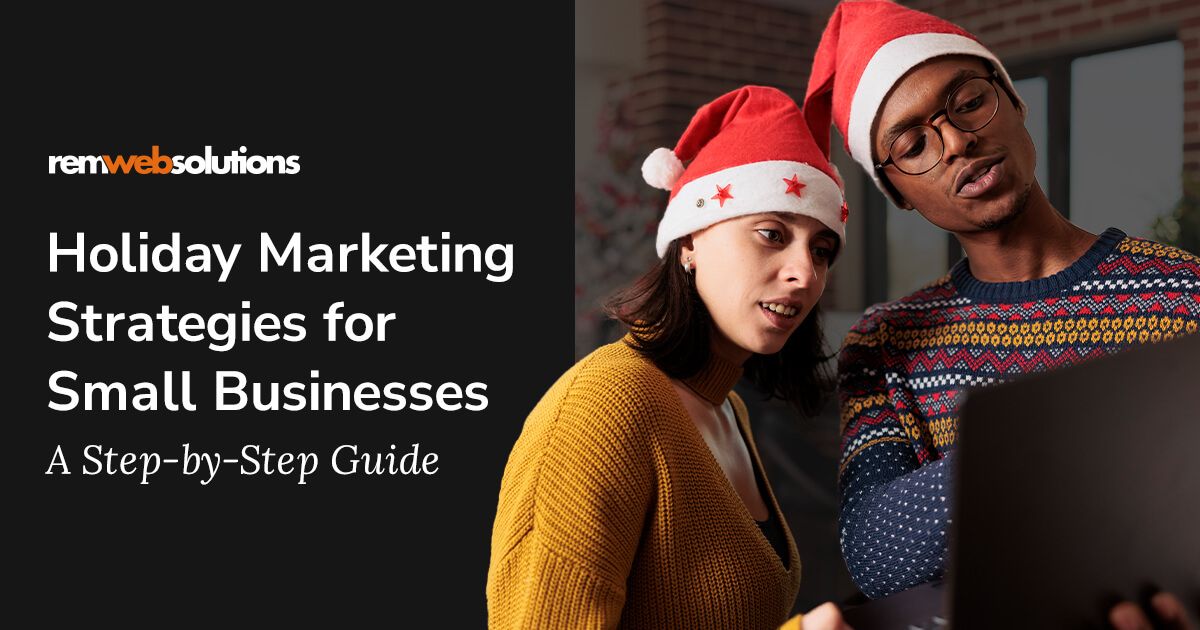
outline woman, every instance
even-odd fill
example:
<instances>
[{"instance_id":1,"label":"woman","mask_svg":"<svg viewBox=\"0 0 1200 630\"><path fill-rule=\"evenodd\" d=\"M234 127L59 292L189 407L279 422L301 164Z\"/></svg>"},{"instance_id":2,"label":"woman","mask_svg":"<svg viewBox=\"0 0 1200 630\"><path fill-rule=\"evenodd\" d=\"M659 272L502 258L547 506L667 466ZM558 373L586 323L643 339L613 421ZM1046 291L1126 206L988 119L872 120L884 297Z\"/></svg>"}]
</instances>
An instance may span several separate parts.
<instances>
[{"instance_id":1,"label":"woman","mask_svg":"<svg viewBox=\"0 0 1200 630\"><path fill-rule=\"evenodd\" d=\"M811 410L819 395L824 359L816 305L824 289L828 268L844 240L845 205L836 174L815 144L798 107L782 91L745 86L699 109L674 151L657 149L642 168L649 183L673 191L656 238L661 263L609 307L630 330L624 340L598 349L561 376L531 413L506 466L493 535L488 584L489 625L493 628L774 628L785 621L799 587L800 559L756 453L744 404L731 389L743 373L767 392ZM831 617L822 627L837 628L841 618L831 606L808 618Z\"/></svg>"}]
</instances>

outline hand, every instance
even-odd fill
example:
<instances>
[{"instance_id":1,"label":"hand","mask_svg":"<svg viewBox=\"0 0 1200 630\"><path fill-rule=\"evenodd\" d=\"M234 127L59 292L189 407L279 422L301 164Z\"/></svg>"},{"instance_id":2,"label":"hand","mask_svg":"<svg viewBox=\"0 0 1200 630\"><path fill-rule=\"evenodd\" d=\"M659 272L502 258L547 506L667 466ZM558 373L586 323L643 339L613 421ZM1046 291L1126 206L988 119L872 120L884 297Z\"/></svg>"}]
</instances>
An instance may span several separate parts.
<instances>
[{"instance_id":1,"label":"hand","mask_svg":"<svg viewBox=\"0 0 1200 630\"><path fill-rule=\"evenodd\" d=\"M844 620L838 607L833 602L827 602L804 614L802 621L804 630L853 630Z\"/></svg>"},{"instance_id":2,"label":"hand","mask_svg":"<svg viewBox=\"0 0 1200 630\"><path fill-rule=\"evenodd\" d=\"M1173 594L1161 592L1153 596L1150 601L1150 606L1161 626L1154 626L1141 608L1135 604L1127 601L1119 603L1110 610L1109 621L1117 630L1151 630L1156 627L1167 628L1173 630L1190 630L1192 627L1187 618L1187 614L1182 604Z\"/></svg>"}]
</instances>

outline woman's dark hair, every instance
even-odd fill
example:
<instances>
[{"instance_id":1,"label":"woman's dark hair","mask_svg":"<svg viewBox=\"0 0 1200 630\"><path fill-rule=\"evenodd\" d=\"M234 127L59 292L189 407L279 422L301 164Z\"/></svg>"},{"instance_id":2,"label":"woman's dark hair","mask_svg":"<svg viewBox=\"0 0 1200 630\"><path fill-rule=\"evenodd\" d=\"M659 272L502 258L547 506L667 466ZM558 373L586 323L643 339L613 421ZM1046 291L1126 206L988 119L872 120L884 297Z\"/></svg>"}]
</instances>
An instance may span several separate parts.
<instances>
[{"instance_id":1,"label":"woman's dark hair","mask_svg":"<svg viewBox=\"0 0 1200 630\"><path fill-rule=\"evenodd\" d=\"M698 373L709 360L714 326L709 313L698 293L693 278L680 265L681 241L675 240L659 263L630 287L612 296L605 305L607 313L627 326L634 342L631 346L672 378L685 379ZM753 354L744 367L744 375L769 398L779 398L791 404L807 416L816 416L833 387L833 380L825 363L830 357L825 348L821 327L819 306L815 304L806 319L790 337L780 352L770 355Z\"/></svg>"}]
</instances>

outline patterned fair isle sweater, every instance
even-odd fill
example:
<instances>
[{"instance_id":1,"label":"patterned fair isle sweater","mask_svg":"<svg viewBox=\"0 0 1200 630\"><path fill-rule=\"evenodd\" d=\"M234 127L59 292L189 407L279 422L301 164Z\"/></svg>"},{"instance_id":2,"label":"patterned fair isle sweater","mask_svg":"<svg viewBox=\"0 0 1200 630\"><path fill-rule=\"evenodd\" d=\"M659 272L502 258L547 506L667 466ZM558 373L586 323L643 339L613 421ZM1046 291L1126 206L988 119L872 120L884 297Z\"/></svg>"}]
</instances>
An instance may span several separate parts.
<instances>
[{"instance_id":1,"label":"patterned fair isle sweater","mask_svg":"<svg viewBox=\"0 0 1200 630\"><path fill-rule=\"evenodd\" d=\"M957 263L947 276L902 299L872 307L847 335L839 356L839 385L842 414L842 436L840 541L845 562L855 582L868 597L880 598L941 576L950 519L949 499L961 392L970 388L991 385L1028 373L1045 371L1196 331L1200 320L1200 259L1180 249L1132 237L1110 227L1073 265L1050 277L1026 282L990 283L974 279L966 259Z\"/></svg>"}]
</instances>

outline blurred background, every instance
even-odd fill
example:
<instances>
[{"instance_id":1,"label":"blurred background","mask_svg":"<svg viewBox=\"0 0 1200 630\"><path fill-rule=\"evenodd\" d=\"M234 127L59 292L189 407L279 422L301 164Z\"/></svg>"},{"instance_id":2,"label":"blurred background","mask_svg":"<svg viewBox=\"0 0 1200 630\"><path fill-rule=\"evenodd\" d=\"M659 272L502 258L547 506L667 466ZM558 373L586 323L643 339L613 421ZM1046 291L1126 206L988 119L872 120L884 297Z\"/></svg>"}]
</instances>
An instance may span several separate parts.
<instances>
[{"instance_id":1,"label":"blurred background","mask_svg":"<svg viewBox=\"0 0 1200 630\"><path fill-rule=\"evenodd\" d=\"M1098 234L1109 226L1200 252L1200 0L926 0L901 3L946 18L975 34L1004 62L1030 111L1026 125L1038 149L1038 180L1056 207L1083 228ZM745 83L775 86L802 102L814 49L836 0L691 1L637 0L575 0L575 351L578 358L620 337L621 329L603 316L599 306L612 292L629 284L655 262L653 240L668 195L643 183L640 162L656 147L673 147L698 106ZM805 418L738 385L750 409L757 443L802 555L803 577L796 610L805 610L825 600L841 601L855 594L837 544L838 413L835 400L816 418ZM833 352L867 305L898 298L944 275L962 253L954 239L915 214L891 207L844 151L835 130L834 159L845 179L850 213L847 240L822 301L828 345Z\"/></svg>"}]
</instances>

